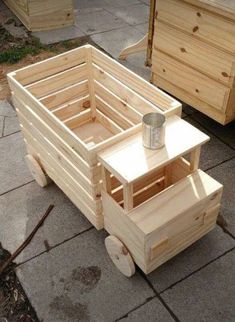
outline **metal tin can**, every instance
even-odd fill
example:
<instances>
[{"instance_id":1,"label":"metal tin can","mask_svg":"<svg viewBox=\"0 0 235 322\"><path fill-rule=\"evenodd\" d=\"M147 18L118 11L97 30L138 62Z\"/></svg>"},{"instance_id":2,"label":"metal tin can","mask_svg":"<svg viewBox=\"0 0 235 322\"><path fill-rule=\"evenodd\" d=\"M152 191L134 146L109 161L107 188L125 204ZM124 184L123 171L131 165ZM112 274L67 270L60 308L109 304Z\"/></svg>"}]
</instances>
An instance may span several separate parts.
<instances>
[{"instance_id":1,"label":"metal tin can","mask_svg":"<svg viewBox=\"0 0 235 322\"><path fill-rule=\"evenodd\" d=\"M159 149L164 146L165 138L165 117L163 114L159 113L149 113L145 115L144 114L142 121L142 130L143 142L143 146L150 149Z\"/></svg>"}]
</instances>

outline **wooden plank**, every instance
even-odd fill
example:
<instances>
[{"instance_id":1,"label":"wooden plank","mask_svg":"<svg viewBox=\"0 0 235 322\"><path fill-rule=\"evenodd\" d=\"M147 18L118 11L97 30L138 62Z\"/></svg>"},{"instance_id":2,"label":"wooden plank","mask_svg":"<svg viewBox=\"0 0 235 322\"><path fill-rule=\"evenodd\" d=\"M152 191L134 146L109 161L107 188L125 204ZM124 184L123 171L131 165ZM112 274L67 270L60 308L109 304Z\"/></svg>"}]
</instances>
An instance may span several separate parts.
<instances>
[{"instance_id":1,"label":"wooden plank","mask_svg":"<svg viewBox=\"0 0 235 322\"><path fill-rule=\"evenodd\" d=\"M117 112L121 113L124 117L128 119L132 122L136 124L141 122L142 120L142 114L139 112L133 107L128 104L117 96L115 95L104 86L98 82L96 80L95 83L95 87L96 95L104 101L110 106L114 108Z\"/></svg>"},{"instance_id":2,"label":"wooden plank","mask_svg":"<svg viewBox=\"0 0 235 322\"><path fill-rule=\"evenodd\" d=\"M201 170L197 170L190 175L146 202L142 204L137 208L129 213L129 218L151 239L151 232L157 238L161 238L161 232L158 236L156 234L158 230L163 231L164 227L172 223L176 222L177 219L188 211L191 211L191 215L203 212L206 207L214 206L221 197L222 185L213 179ZM182 231L182 227L177 221L177 226L180 231ZM175 234L177 230L173 230L172 233ZM190 225L187 221L185 224ZM157 210L157 217L156 214L156 208Z\"/></svg>"},{"instance_id":3,"label":"wooden plank","mask_svg":"<svg viewBox=\"0 0 235 322\"><path fill-rule=\"evenodd\" d=\"M49 139L44 136L37 128L37 123L30 123L21 112L18 108L17 110L18 116L21 124L25 130L30 133L33 138L37 140L39 144L43 146L43 147L50 155L53 159L54 165L54 170L58 164L64 168L74 179L79 185L83 187L85 191L89 194L91 198L96 199L101 195L101 187L100 183L96 184L92 184L84 175L79 168L74 166L74 165L56 146L51 143ZM38 151L39 155L41 152L39 149Z\"/></svg>"},{"instance_id":4,"label":"wooden plank","mask_svg":"<svg viewBox=\"0 0 235 322\"><path fill-rule=\"evenodd\" d=\"M80 48L76 49L70 51L45 60L26 67L20 69L10 74L18 81L23 85L29 85L29 84L40 80L65 70L76 66L81 64L85 62L85 51L84 46Z\"/></svg>"},{"instance_id":5,"label":"wooden plank","mask_svg":"<svg viewBox=\"0 0 235 322\"><path fill-rule=\"evenodd\" d=\"M50 94L54 92L58 92L60 90L85 80L89 77L88 76L87 64L81 64L81 65L73 67L65 71L62 71L58 73L38 81L27 86L26 85L26 89L30 91L30 93L34 95L38 98L49 95Z\"/></svg>"},{"instance_id":6,"label":"wooden plank","mask_svg":"<svg viewBox=\"0 0 235 322\"><path fill-rule=\"evenodd\" d=\"M83 188L83 187L79 185L79 183L75 181L71 174L66 171L60 164L56 162L56 160L52 158L49 152L45 149L43 145L38 142L36 138L34 138L26 128L22 126L22 130L23 134L27 141L31 142L30 143L40 155L41 162L46 162L49 166L55 170L63 180L65 182L76 192L83 201L95 214L100 215L102 212L102 207L101 200L95 200L92 198L90 196Z\"/></svg>"},{"instance_id":7,"label":"wooden plank","mask_svg":"<svg viewBox=\"0 0 235 322\"><path fill-rule=\"evenodd\" d=\"M77 193L77 192L72 189L70 185L67 184L61 176L59 176L57 172L47 164L45 160L42 160L42 165L45 170L49 176L56 184L68 197L74 204L74 205L80 209L80 210L97 230L102 229L104 224L103 221L103 217L102 215L98 215L87 206ZM35 150L30 144L31 140L26 141L28 140L25 139L25 141L28 152L37 158L39 154ZM33 143L31 144L34 144L34 140Z\"/></svg>"},{"instance_id":8,"label":"wooden plank","mask_svg":"<svg viewBox=\"0 0 235 322\"><path fill-rule=\"evenodd\" d=\"M109 171L105 168L102 166L101 165L102 177L102 186L105 192L108 192L106 193L111 194L112 188L111 178L110 175L111 175Z\"/></svg>"},{"instance_id":9,"label":"wooden plank","mask_svg":"<svg viewBox=\"0 0 235 322\"><path fill-rule=\"evenodd\" d=\"M152 63L152 69L154 73L181 88L185 91L203 101L213 106L217 109L225 111L226 109L229 97L230 89L224 85L212 79L200 72L186 65L157 50L153 50Z\"/></svg>"},{"instance_id":10,"label":"wooden plank","mask_svg":"<svg viewBox=\"0 0 235 322\"><path fill-rule=\"evenodd\" d=\"M118 96L125 102L132 106L139 112L143 114L154 112L163 112L158 108L150 102L145 99L145 98L138 94L115 78L113 77L102 69L97 66L98 65L93 64L94 79L106 87L117 96Z\"/></svg>"},{"instance_id":11,"label":"wooden plank","mask_svg":"<svg viewBox=\"0 0 235 322\"><path fill-rule=\"evenodd\" d=\"M30 20L28 14L28 5L27 0L3 0L4 2L12 11L22 22L29 30L30 27Z\"/></svg>"},{"instance_id":12,"label":"wooden plank","mask_svg":"<svg viewBox=\"0 0 235 322\"><path fill-rule=\"evenodd\" d=\"M152 74L152 79L153 83L157 85L159 87L176 96L187 104L194 107L198 110L212 118L218 122L222 124L226 124L226 116L224 112L220 111L207 103L199 99L193 95L189 93L183 89L171 83L163 78L159 76L155 73Z\"/></svg>"},{"instance_id":13,"label":"wooden plank","mask_svg":"<svg viewBox=\"0 0 235 322\"><path fill-rule=\"evenodd\" d=\"M123 183L129 183L134 181L141 177L170 163L179 157L188 153L192 150L208 141L209 137L197 129L187 122L175 116L173 116L167 119L165 127L165 146L158 150L152 150L144 148L142 142L142 133L140 133L133 135L119 143L106 149L98 155L100 162ZM175 142L181 143L176 145Z\"/></svg>"},{"instance_id":14,"label":"wooden plank","mask_svg":"<svg viewBox=\"0 0 235 322\"><path fill-rule=\"evenodd\" d=\"M88 84L90 99L91 111L92 117L95 117L96 115L96 104L95 91L94 78L92 64L92 57L91 46L87 45L86 48L86 59L88 71Z\"/></svg>"},{"instance_id":15,"label":"wooden plank","mask_svg":"<svg viewBox=\"0 0 235 322\"><path fill-rule=\"evenodd\" d=\"M36 124L36 128L55 146L56 146L59 151L66 156L66 158L70 160L70 162L74 164L74 166L81 170L82 173L90 180L94 183L98 183L101 178L100 168L98 166L90 167L72 148L63 138L46 123L35 113L25 104L17 97L14 95L12 96L13 102L15 107L19 109L24 117L32 124Z\"/></svg>"},{"instance_id":16,"label":"wooden plank","mask_svg":"<svg viewBox=\"0 0 235 322\"><path fill-rule=\"evenodd\" d=\"M27 0L29 4L29 15L32 16L43 16L47 14L48 13L55 13L58 9L62 10L67 8L68 9L73 9L73 4L72 0L39 0L41 1L35 0Z\"/></svg>"},{"instance_id":17,"label":"wooden plank","mask_svg":"<svg viewBox=\"0 0 235 322\"><path fill-rule=\"evenodd\" d=\"M96 101L97 105L96 108L102 112L105 115L112 119L117 125L123 129L127 129L133 126L134 124L131 122L121 114L119 113L104 101L98 96L96 94Z\"/></svg>"},{"instance_id":18,"label":"wooden plank","mask_svg":"<svg viewBox=\"0 0 235 322\"><path fill-rule=\"evenodd\" d=\"M190 166L189 162L184 159L185 158L180 157L171 164L171 169L172 167L171 174L171 183L173 184L182 179L186 177L191 173Z\"/></svg>"},{"instance_id":19,"label":"wooden plank","mask_svg":"<svg viewBox=\"0 0 235 322\"><path fill-rule=\"evenodd\" d=\"M178 59L185 64L187 64L197 70L231 87L233 83L235 71L234 64L234 57L233 55L222 51L200 40L193 37L157 20L156 19L155 27L158 31L154 37L154 48L166 53L173 57Z\"/></svg>"},{"instance_id":20,"label":"wooden plank","mask_svg":"<svg viewBox=\"0 0 235 322\"><path fill-rule=\"evenodd\" d=\"M119 134L117 133L123 132L123 129L117 125L114 121L104 114L98 110L96 112L96 119L106 128L114 134Z\"/></svg>"},{"instance_id":21,"label":"wooden plank","mask_svg":"<svg viewBox=\"0 0 235 322\"><path fill-rule=\"evenodd\" d=\"M233 21L226 19L222 16L216 15L208 11L198 7L187 4L183 1L175 0L158 0L156 3L158 15L157 14L157 19L179 28L190 34L195 38L201 39L216 46L220 47L234 54L235 52L235 25ZM196 4L200 6L200 2L198 0Z\"/></svg>"},{"instance_id":22,"label":"wooden plank","mask_svg":"<svg viewBox=\"0 0 235 322\"><path fill-rule=\"evenodd\" d=\"M109 57L105 55L100 51L93 47L92 48L92 52L93 62L102 69L117 79L122 83L137 93L142 95L145 99L149 101L161 109L165 111L165 113L170 115L175 114L181 114L181 104L177 101L165 93L153 86L148 82L119 63L115 61Z\"/></svg>"},{"instance_id":23,"label":"wooden plank","mask_svg":"<svg viewBox=\"0 0 235 322\"><path fill-rule=\"evenodd\" d=\"M82 81L82 82L69 86L59 91L44 97L40 99L40 102L45 105L48 109L52 109L61 105L65 104L70 101L77 99L78 99L89 94L88 89L88 81Z\"/></svg>"},{"instance_id":24,"label":"wooden plank","mask_svg":"<svg viewBox=\"0 0 235 322\"><path fill-rule=\"evenodd\" d=\"M81 98L80 99L69 102L52 110L54 115L58 117L62 121L71 117L77 114L90 107L89 95L86 96Z\"/></svg>"},{"instance_id":25,"label":"wooden plank","mask_svg":"<svg viewBox=\"0 0 235 322\"><path fill-rule=\"evenodd\" d=\"M90 119L91 121L91 111L92 110L88 109L84 111L83 111L76 115L71 117L71 118L64 120L64 124L72 130L89 121Z\"/></svg>"}]
</instances>

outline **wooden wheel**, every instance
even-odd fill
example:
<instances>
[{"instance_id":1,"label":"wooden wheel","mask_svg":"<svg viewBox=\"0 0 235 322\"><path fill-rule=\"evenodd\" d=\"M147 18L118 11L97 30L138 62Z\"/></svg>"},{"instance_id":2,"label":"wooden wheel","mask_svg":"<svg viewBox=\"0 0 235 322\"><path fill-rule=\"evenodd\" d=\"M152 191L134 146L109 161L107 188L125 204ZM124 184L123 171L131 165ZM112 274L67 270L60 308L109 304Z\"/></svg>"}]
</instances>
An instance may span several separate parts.
<instances>
[{"instance_id":1,"label":"wooden wheel","mask_svg":"<svg viewBox=\"0 0 235 322\"><path fill-rule=\"evenodd\" d=\"M111 259L115 265L125 276L130 277L135 274L135 265L133 260L129 252L122 242L116 237L114 236L108 236L105 240L105 245L108 253Z\"/></svg>"},{"instance_id":2,"label":"wooden wheel","mask_svg":"<svg viewBox=\"0 0 235 322\"><path fill-rule=\"evenodd\" d=\"M42 187L45 187L47 184L48 186L48 180L46 176L38 162L32 155L29 154L25 156L25 159L29 169L36 182Z\"/></svg>"}]
</instances>

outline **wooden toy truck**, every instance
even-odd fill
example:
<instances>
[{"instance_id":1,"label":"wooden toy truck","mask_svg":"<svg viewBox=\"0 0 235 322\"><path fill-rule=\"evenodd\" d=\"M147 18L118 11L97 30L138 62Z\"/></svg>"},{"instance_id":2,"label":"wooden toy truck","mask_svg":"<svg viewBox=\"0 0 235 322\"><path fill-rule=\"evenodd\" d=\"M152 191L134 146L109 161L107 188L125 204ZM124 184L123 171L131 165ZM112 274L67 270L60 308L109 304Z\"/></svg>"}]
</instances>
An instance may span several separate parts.
<instances>
[{"instance_id":1,"label":"wooden toy truck","mask_svg":"<svg viewBox=\"0 0 235 322\"><path fill-rule=\"evenodd\" d=\"M46 186L49 177L56 183L97 229L105 228L110 234L105 241L108 253L119 269L128 277L135 273L134 262L147 274L201 237L214 227L219 209L222 186L198 168L200 147L210 138L180 118L181 112L181 104L163 92L147 82L92 46L87 45L9 74L8 78L14 104L16 108L28 153L26 157L27 162L35 179L42 186ZM147 150L142 145L141 123L143 115L150 112L160 112L166 116L166 146L159 150ZM190 162L183 157L190 154Z\"/></svg>"}]
</instances>

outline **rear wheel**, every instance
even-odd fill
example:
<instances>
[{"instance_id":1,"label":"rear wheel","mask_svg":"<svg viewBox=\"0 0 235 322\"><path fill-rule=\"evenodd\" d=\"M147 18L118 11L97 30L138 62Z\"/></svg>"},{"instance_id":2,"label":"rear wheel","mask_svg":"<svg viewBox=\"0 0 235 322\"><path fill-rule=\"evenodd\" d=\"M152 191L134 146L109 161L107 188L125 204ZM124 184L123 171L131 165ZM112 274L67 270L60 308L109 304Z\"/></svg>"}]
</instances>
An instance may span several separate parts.
<instances>
[{"instance_id":1,"label":"rear wheel","mask_svg":"<svg viewBox=\"0 0 235 322\"><path fill-rule=\"evenodd\" d=\"M42 168L38 162L32 155L29 154L25 156L25 158L26 162L31 173L36 182L42 187L44 187L48 185L49 181L49 179L44 172Z\"/></svg>"}]
</instances>

